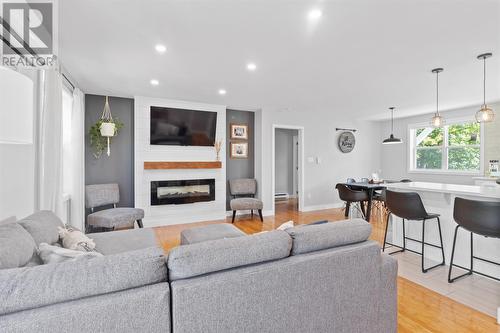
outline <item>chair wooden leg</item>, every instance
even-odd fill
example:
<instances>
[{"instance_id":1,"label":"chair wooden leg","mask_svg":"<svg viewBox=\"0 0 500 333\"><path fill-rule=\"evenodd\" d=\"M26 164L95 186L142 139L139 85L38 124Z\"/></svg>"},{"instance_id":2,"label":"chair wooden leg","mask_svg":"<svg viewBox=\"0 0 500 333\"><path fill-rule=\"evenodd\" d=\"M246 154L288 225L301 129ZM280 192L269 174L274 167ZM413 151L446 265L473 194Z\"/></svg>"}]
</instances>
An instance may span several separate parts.
<instances>
[{"instance_id":1,"label":"chair wooden leg","mask_svg":"<svg viewBox=\"0 0 500 333\"><path fill-rule=\"evenodd\" d=\"M236 210L233 210L232 221L233 224L235 219L236 214Z\"/></svg>"},{"instance_id":2,"label":"chair wooden leg","mask_svg":"<svg viewBox=\"0 0 500 333\"><path fill-rule=\"evenodd\" d=\"M137 223L139 228L143 228L143 226L142 219L138 219L140 220L137 220Z\"/></svg>"},{"instance_id":3,"label":"chair wooden leg","mask_svg":"<svg viewBox=\"0 0 500 333\"><path fill-rule=\"evenodd\" d=\"M261 222L263 222L262 210L260 209L259 208L258 212Z\"/></svg>"},{"instance_id":4,"label":"chair wooden leg","mask_svg":"<svg viewBox=\"0 0 500 333\"><path fill-rule=\"evenodd\" d=\"M253 208L251 211L251 217L253 220L253 214L254 216L253 212Z\"/></svg>"}]
</instances>

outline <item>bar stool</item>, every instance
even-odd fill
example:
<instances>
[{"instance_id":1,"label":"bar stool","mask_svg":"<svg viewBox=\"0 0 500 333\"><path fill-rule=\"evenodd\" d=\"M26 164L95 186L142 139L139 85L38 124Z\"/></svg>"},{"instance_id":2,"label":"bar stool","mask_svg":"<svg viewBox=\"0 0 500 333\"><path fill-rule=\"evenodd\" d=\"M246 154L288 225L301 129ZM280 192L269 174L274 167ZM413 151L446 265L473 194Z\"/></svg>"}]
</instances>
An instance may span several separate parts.
<instances>
[{"instance_id":1,"label":"bar stool","mask_svg":"<svg viewBox=\"0 0 500 333\"><path fill-rule=\"evenodd\" d=\"M386 203L389 213L387 216L383 247L384 252L387 244L401 249L388 254L393 254L406 251L405 250L421 255L421 268L423 273L425 273L429 270L445 264L445 260L442 237L439 214L431 214L427 212L418 193L408 192L397 192L386 190ZM387 231L391 214L395 215L402 218L403 226L403 247L387 242ZM432 219L436 219L439 233L440 245L437 245L425 242L425 222ZM442 258L442 262L436 265L426 268L424 267L425 255L425 245L441 249ZM418 240L413 238L407 237L405 231L405 220L422 221L422 239ZM423 244L421 252L414 251L406 248L406 239Z\"/></svg>"},{"instance_id":2,"label":"bar stool","mask_svg":"<svg viewBox=\"0 0 500 333\"><path fill-rule=\"evenodd\" d=\"M473 270L473 260L477 259L491 264L500 265L500 263L474 256L473 243L473 234L489 237L500 238L500 202L477 201L460 198L455 198L454 209L454 219L458 224L455 229L453 245L451 258L448 277L448 282L451 283L462 277L475 273L500 281L499 278L490 276ZM453 263L454 259L455 249L458 230L461 228L470 232L470 250L471 254L470 265L470 269ZM469 271L467 273L451 278L452 270L453 266Z\"/></svg>"},{"instance_id":3,"label":"bar stool","mask_svg":"<svg viewBox=\"0 0 500 333\"><path fill-rule=\"evenodd\" d=\"M357 191L350 188L346 185L340 183L336 185L336 189L338 190L340 199L346 202L345 213L345 217L349 217L350 208L352 203L361 213L364 219L365 217L365 213L363 209L363 202L368 200L368 194L364 191Z\"/></svg>"}]
</instances>

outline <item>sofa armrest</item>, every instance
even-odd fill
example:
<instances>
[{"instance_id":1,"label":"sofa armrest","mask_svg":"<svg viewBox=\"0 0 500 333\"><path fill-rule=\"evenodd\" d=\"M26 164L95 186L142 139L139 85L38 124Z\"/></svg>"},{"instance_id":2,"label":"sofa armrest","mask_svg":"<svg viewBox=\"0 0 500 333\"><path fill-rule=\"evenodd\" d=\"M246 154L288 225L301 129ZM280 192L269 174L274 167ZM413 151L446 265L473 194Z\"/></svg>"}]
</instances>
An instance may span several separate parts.
<instances>
[{"instance_id":1,"label":"sofa armrest","mask_svg":"<svg viewBox=\"0 0 500 333\"><path fill-rule=\"evenodd\" d=\"M166 281L168 276L162 249L157 248L149 248L85 260L65 262L57 264L50 264L31 267L0 270L0 315L62 302L124 290Z\"/></svg>"},{"instance_id":2,"label":"sofa armrest","mask_svg":"<svg viewBox=\"0 0 500 333\"><path fill-rule=\"evenodd\" d=\"M384 318L384 320L377 323L379 326L376 331L381 332L388 332L397 333L397 279L398 263L396 259L382 252L381 257L381 266L380 270L381 274L380 279L380 285L379 292L380 290L378 312L379 310L378 318Z\"/></svg>"}]
</instances>

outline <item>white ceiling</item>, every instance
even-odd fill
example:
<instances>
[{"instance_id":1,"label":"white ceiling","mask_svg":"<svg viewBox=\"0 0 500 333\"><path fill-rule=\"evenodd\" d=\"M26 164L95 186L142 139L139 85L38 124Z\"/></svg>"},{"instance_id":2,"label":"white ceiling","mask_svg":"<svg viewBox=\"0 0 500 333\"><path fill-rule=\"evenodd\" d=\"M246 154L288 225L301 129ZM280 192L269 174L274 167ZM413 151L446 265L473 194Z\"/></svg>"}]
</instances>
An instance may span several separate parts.
<instances>
[{"instance_id":1,"label":"white ceiling","mask_svg":"<svg viewBox=\"0 0 500 333\"><path fill-rule=\"evenodd\" d=\"M445 67L440 77L442 110L480 104L482 96L482 65L475 57L482 52L494 52L488 63L488 100L500 101L500 0L348 0L336 1L274 0L175 0L65 0L60 2L60 57L64 66L84 92L128 97L139 95L196 101L248 108L273 107L307 112L328 111L365 119L379 119L388 117L387 107L396 105L400 116L434 111L435 96L435 76L429 72L434 67ZM315 26L308 21L306 13L313 8L320 8L324 14ZM161 56L153 48L158 43L166 44L168 51ZM246 65L251 60L259 66L255 72L247 72ZM152 87L149 82L152 78L160 80L160 86ZM217 93L222 87L228 91L224 97Z\"/></svg>"}]
</instances>

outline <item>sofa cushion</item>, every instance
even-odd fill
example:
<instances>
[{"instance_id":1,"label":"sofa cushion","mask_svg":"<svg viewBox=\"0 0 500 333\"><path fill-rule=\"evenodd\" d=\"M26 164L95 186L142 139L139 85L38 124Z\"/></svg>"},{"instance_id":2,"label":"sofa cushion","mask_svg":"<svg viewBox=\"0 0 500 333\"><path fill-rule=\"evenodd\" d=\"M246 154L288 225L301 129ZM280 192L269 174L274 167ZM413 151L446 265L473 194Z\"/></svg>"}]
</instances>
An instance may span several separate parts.
<instances>
[{"instance_id":1,"label":"sofa cushion","mask_svg":"<svg viewBox=\"0 0 500 333\"><path fill-rule=\"evenodd\" d=\"M152 247L159 247L159 244L157 240L153 229L149 228L143 228L139 229L135 229L107 232L87 234L89 238L93 239L96 245L95 250L105 255L109 255Z\"/></svg>"},{"instance_id":2,"label":"sofa cushion","mask_svg":"<svg viewBox=\"0 0 500 333\"><path fill-rule=\"evenodd\" d=\"M317 225L299 226L285 230L289 233L293 240L292 255L294 255L316 251L366 241L371 233L372 226L364 220L360 219L354 219Z\"/></svg>"},{"instance_id":3,"label":"sofa cushion","mask_svg":"<svg viewBox=\"0 0 500 333\"><path fill-rule=\"evenodd\" d=\"M36 247L35 242L30 234L20 225L15 223L4 225L0 225L0 269L13 268L24 266L31 260L35 252Z\"/></svg>"},{"instance_id":4,"label":"sofa cushion","mask_svg":"<svg viewBox=\"0 0 500 333\"><path fill-rule=\"evenodd\" d=\"M224 223L215 224L183 230L181 233L181 243L182 245L198 243L200 242L219 239L236 237L245 236L246 234L232 224Z\"/></svg>"},{"instance_id":5,"label":"sofa cushion","mask_svg":"<svg viewBox=\"0 0 500 333\"><path fill-rule=\"evenodd\" d=\"M292 243L290 236L284 231L273 231L267 233L242 237L228 238L180 246L170 251L168 261L169 275L171 280L183 279L217 271L284 258L289 256Z\"/></svg>"},{"instance_id":6,"label":"sofa cushion","mask_svg":"<svg viewBox=\"0 0 500 333\"><path fill-rule=\"evenodd\" d=\"M258 210L263 208L263 203L261 200L253 198L235 198L237 199L232 199L230 202L230 206L231 210L249 210L251 209Z\"/></svg>"},{"instance_id":7,"label":"sofa cushion","mask_svg":"<svg viewBox=\"0 0 500 333\"><path fill-rule=\"evenodd\" d=\"M64 225L60 219L53 212L49 211L39 211L17 222L28 231L31 235L35 241L36 245L43 243L53 244L59 240L58 227L63 227Z\"/></svg>"},{"instance_id":8,"label":"sofa cushion","mask_svg":"<svg viewBox=\"0 0 500 333\"><path fill-rule=\"evenodd\" d=\"M167 269L162 250L154 247L142 250L78 261L70 261L57 264L4 270L0 270L0 315L78 299L98 295L105 294L167 281Z\"/></svg>"},{"instance_id":9,"label":"sofa cushion","mask_svg":"<svg viewBox=\"0 0 500 333\"><path fill-rule=\"evenodd\" d=\"M4 219L0 220L0 225L4 225L8 224L15 223L17 220L15 216L11 216Z\"/></svg>"}]
</instances>

